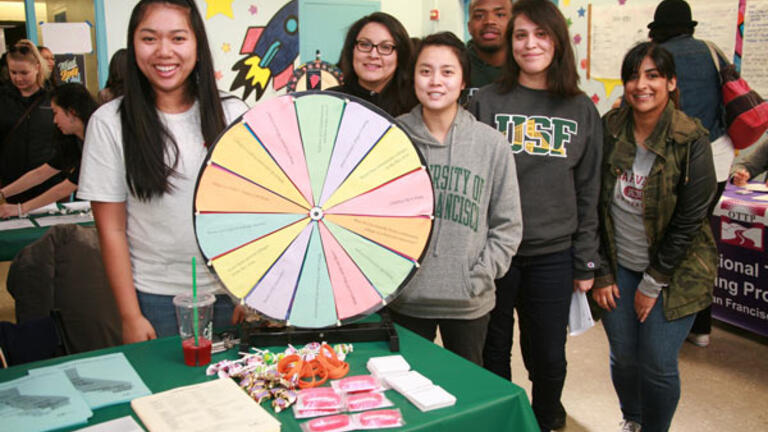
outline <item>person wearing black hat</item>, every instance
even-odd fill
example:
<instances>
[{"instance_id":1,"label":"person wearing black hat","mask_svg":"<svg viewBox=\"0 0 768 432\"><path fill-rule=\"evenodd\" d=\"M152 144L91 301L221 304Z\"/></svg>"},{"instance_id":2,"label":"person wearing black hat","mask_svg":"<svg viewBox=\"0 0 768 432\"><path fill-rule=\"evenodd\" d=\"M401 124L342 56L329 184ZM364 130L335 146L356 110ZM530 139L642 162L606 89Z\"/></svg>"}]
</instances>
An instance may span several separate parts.
<instances>
[{"instance_id":1,"label":"person wearing black hat","mask_svg":"<svg viewBox=\"0 0 768 432\"><path fill-rule=\"evenodd\" d=\"M650 39L672 53L676 66L676 71L680 93L680 109L687 115L698 119L709 132L718 185L716 195L709 209L710 215L725 187L734 157L734 149L726 131L719 74L715 66L710 50L706 43L693 37L694 29L698 23L692 19L691 7L685 0L663 0L656 8L653 21L648 25ZM698 346L705 347L709 345L711 329L711 306L698 313L688 338L690 342Z\"/></svg>"}]
</instances>

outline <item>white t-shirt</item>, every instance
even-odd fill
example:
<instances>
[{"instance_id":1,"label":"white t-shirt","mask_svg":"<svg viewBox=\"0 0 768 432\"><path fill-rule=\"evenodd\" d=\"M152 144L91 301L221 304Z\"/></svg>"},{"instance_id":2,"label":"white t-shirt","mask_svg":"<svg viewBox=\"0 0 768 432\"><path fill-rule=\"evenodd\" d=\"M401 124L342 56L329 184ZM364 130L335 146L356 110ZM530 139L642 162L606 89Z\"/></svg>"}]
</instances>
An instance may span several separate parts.
<instances>
[{"instance_id":1,"label":"white t-shirt","mask_svg":"<svg viewBox=\"0 0 768 432\"><path fill-rule=\"evenodd\" d=\"M121 126L119 108L122 97L101 106L90 119L86 134L77 196L82 199L103 202L126 202L126 226L134 284L138 291L155 294L172 295L190 291L192 282L191 259L193 255L197 257L197 281L200 292L225 292L214 276L207 270L196 242L193 226L193 196L198 173L207 153L201 131L199 105L196 101L187 112L175 114L159 113L161 120L174 138L179 149L179 159L176 168L178 175L169 178L173 191L147 201L140 201L130 193L126 179ZM234 97L221 101L228 124L248 109L244 102Z\"/></svg>"},{"instance_id":2,"label":"white t-shirt","mask_svg":"<svg viewBox=\"0 0 768 432\"><path fill-rule=\"evenodd\" d=\"M726 133L711 143L717 183L727 182L732 164L735 157L734 148L731 139Z\"/></svg>"}]
</instances>

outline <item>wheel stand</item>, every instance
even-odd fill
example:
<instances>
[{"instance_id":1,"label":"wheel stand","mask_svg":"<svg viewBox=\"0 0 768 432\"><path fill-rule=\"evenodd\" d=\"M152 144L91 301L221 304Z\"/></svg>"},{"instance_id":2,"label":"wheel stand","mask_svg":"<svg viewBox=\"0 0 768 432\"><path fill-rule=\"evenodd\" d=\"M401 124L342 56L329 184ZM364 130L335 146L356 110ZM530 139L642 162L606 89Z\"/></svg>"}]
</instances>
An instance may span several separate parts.
<instances>
[{"instance_id":1,"label":"wheel stand","mask_svg":"<svg viewBox=\"0 0 768 432\"><path fill-rule=\"evenodd\" d=\"M388 311L379 311L381 322L367 322L350 324L334 328L314 329L307 329L292 327L273 328L256 326L246 323L242 324L240 331L240 351L247 352L252 346L261 347L293 344L300 345L312 342L347 343L378 341L388 342L391 352L399 352L399 338Z\"/></svg>"}]
</instances>

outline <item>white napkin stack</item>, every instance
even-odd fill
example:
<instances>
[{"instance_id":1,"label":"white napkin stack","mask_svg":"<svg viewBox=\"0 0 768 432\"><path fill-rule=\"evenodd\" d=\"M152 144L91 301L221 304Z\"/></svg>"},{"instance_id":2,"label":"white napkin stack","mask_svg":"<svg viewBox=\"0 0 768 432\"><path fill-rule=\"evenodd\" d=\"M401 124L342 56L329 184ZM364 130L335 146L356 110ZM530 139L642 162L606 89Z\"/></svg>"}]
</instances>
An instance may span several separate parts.
<instances>
[{"instance_id":1,"label":"white napkin stack","mask_svg":"<svg viewBox=\"0 0 768 432\"><path fill-rule=\"evenodd\" d=\"M403 394L405 397L415 405L423 412L456 405L456 398L441 387L433 384L431 387L424 388Z\"/></svg>"},{"instance_id":2,"label":"white napkin stack","mask_svg":"<svg viewBox=\"0 0 768 432\"><path fill-rule=\"evenodd\" d=\"M388 377L386 380L389 387L404 395L408 393L426 389L434 386L431 380L430 380L418 372L414 371L411 371Z\"/></svg>"},{"instance_id":3,"label":"white napkin stack","mask_svg":"<svg viewBox=\"0 0 768 432\"><path fill-rule=\"evenodd\" d=\"M377 378L385 389L389 389L390 388L387 382L388 378L404 374L410 370L410 366L404 358L400 355L392 355L390 356L374 357L369 359L367 363L367 368L375 378Z\"/></svg>"},{"instance_id":4,"label":"white napkin stack","mask_svg":"<svg viewBox=\"0 0 768 432\"><path fill-rule=\"evenodd\" d=\"M410 370L410 366L401 355L391 355L393 356L376 357L369 359L367 363L367 368L385 387L394 389L405 397L423 412L455 405L456 397L449 393L441 387L436 385L429 379L418 372Z\"/></svg>"}]
</instances>

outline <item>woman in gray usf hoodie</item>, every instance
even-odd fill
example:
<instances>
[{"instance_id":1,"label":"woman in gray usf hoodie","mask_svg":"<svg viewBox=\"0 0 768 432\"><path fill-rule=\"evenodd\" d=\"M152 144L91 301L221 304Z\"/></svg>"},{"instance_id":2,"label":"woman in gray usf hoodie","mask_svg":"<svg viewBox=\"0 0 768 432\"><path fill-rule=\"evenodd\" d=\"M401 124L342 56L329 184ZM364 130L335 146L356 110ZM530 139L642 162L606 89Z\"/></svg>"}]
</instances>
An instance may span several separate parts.
<instances>
[{"instance_id":1,"label":"woman in gray usf hoodie","mask_svg":"<svg viewBox=\"0 0 768 432\"><path fill-rule=\"evenodd\" d=\"M434 340L438 326L445 347L467 359L482 364L482 350L491 311L495 303L494 279L504 275L522 237L522 222L515 165L509 146L500 133L478 121L458 104L459 95L469 79L469 61L465 46L454 34L446 32L426 36L417 54L414 83L416 95L420 102L411 112L398 117L425 157L432 177L435 196L435 221L430 245L422 266L391 307L395 321L429 340Z\"/></svg>"}]
</instances>

